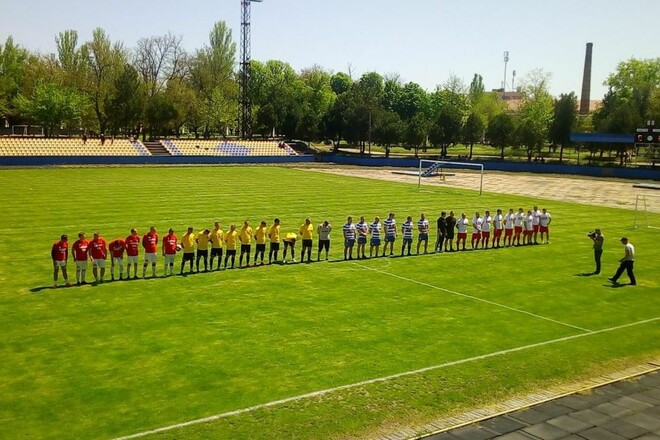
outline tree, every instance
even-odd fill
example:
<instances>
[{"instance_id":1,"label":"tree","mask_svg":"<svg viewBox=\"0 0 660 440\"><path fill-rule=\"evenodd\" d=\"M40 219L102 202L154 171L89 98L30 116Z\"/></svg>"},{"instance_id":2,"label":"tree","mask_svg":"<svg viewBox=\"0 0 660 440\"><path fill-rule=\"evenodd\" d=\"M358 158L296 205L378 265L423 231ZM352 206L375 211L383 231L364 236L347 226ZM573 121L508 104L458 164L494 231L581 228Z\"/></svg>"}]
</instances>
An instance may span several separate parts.
<instances>
[{"instance_id":1,"label":"tree","mask_svg":"<svg viewBox=\"0 0 660 440\"><path fill-rule=\"evenodd\" d=\"M182 45L182 37L167 33L166 35L143 38L138 41L135 53L134 66L140 74L142 79L146 86L148 99L160 92L164 91L169 80L185 75L187 55Z\"/></svg>"},{"instance_id":2,"label":"tree","mask_svg":"<svg viewBox=\"0 0 660 440\"><path fill-rule=\"evenodd\" d=\"M149 132L152 137L160 135L164 135L174 128L174 122L178 116L176 108L167 93L165 91L154 94L147 103L145 111L145 118L149 128Z\"/></svg>"},{"instance_id":3,"label":"tree","mask_svg":"<svg viewBox=\"0 0 660 440\"><path fill-rule=\"evenodd\" d=\"M502 113L493 117L488 125L486 132L486 137L490 145L501 150L501 159L504 160L504 151L507 146L511 146L513 143L513 138L516 129L513 118L508 114Z\"/></svg>"},{"instance_id":4,"label":"tree","mask_svg":"<svg viewBox=\"0 0 660 440\"><path fill-rule=\"evenodd\" d=\"M483 77L480 75L475 73L472 81L469 87L468 98L471 105L473 105L480 100L480 99L485 92L485 87L483 83Z\"/></svg>"},{"instance_id":5,"label":"tree","mask_svg":"<svg viewBox=\"0 0 660 440\"><path fill-rule=\"evenodd\" d=\"M386 157L389 157L391 147L401 142L403 138L407 128L406 124L401 119L397 113L390 111L386 111L378 118L379 122L373 129L373 138L376 143L385 147Z\"/></svg>"},{"instance_id":6,"label":"tree","mask_svg":"<svg viewBox=\"0 0 660 440\"><path fill-rule=\"evenodd\" d=\"M321 123L324 116L328 111L336 99L336 95L333 91L331 85L331 74L319 66L315 65L310 68L305 69L301 72L300 77L304 85L302 92L302 107L301 116L296 130L299 136L306 139L318 139L321 131Z\"/></svg>"},{"instance_id":7,"label":"tree","mask_svg":"<svg viewBox=\"0 0 660 440\"><path fill-rule=\"evenodd\" d=\"M112 134L115 135L122 129L129 131L137 127L142 118L146 99L144 87L135 68L129 64L125 64L123 70L119 76L115 79L113 87L113 94L105 98L104 106Z\"/></svg>"},{"instance_id":8,"label":"tree","mask_svg":"<svg viewBox=\"0 0 660 440\"><path fill-rule=\"evenodd\" d=\"M459 141L462 124L462 118L460 114L452 109L449 105L440 109L439 113L432 121L429 131L429 140L433 146L441 148L440 156L444 157L447 156L447 150L448 146Z\"/></svg>"},{"instance_id":9,"label":"tree","mask_svg":"<svg viewBox=\"0 0 660 440\"><path fill-rule=\"evenodd\" d=\"M34 122L44 126L46 136L52 136L57 128L61 126L68 127L75 127L80 124L80 120L85 108L88 104L85 97L81 94L70 89L63 88L58 84L51 82L48 83L44 82L37 86L32 96L28 98L22 95L18 96L16 102L18 109L25 115Z\"/></svg>"},{"instance_id":10,"label":"tree","mask_svg":"<svg viewBox=\"0 0 660 440\"><path fill-rule=\"evenodd\" d=\"M428 121L422 113L418 113L408 121L406 125L405 136L405 142L408 147L414 148L415 154L415 158L418 158L418 153L419 147L423 146L428 135L429 127Z\"/></svg>"},{"instance_id":11,"label":"tree","mask_svg":"<svg viewBox=\"0 0 660 440\"><path fill-rule=\"evenodd\" d=\"M10 118L16 114L16 110L15 100L21 90L23 83L25 72L25 64L28 58L27 51L14 44L12 37L10 35L6 40L4 46L0 43L0 116Z\"/></svg>"},{"instance_id":12,"label":"tree","mask_svg":"<svg viewBox=\"0 0 660 440\"><path fill-rule=\"evenodd\" d=\"M464 142L469 145L470 148L469 159L472 160L473 146L475 143L483 141L484 131L484 126L479 116L475 113L471 113L468 117L462 129L462 137Z\"/></svg>"},{"instance_id":13,"label":"tree","mask_svg":"<svg viewBox=\"0 0 660 440\"><path fill-rule=\"evenodd\" d=\"M519 139L522 145L525 146L528 161L531 161L531 157L534 152L538 153L548 138L549 129L553 114L554 104L553 99L548 90L549 75L541 70L535 70L529 73L523 83L523 102L520 108L519 113L520 122L519 127Z\"/></svg>"},{"instance_id":14,"label":"tree","mask_svg":"<svg viewBox=\"0 0 660 440\"><path fill-rule=\"evenodd\" d=\"M351 77L347 74L343 72L339 72L334 74L331 78L331 88L336 95L338 96L342 94L347 92L350 88L352 84Z\"/></svg>"},{"instance_id":15,"label":"tree","mask_svg":"<svg viewBox=\"0 0 660 440\"><path fill-rule=\"evenodd\" d=\"M563 162L563 152L564 148L570 145L570 136L577 122L578 111L577 110L577 96L572 92L568 94L561 94L559 99L555 101L554 108L554 115L550 129L550 139L555 144L560 145L560 162Z\"/></svg>"}]
</instances>

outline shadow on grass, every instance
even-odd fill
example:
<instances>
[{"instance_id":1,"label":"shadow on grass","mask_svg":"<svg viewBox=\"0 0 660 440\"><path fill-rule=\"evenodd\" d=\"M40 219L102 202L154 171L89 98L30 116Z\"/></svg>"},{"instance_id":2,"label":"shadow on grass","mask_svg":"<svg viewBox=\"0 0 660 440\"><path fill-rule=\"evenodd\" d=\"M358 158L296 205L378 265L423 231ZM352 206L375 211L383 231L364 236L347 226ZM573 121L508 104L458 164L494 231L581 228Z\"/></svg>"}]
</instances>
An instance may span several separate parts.
<instances>
[{"instance_id":1,"label":"shadow on grass","mask_svg":"<svg viewBox=\"0 0 660 440\"><path fill-rule=\"evenodd\" d=\"M584 277L589 277L597 275L600 275L594 272L589 272L587 273L578 273L573 276Z\"/></svg>"},{"instance_id":2,"label":"shadow on grass","mask_svg":"<svg viewBox=\"0 0 660 440\"><path fill-rule=\"evenodd\" d=\"M604 287L616 288L620 288L628 286L630 284L611 283L613 284L605 284Z\"/></svg>"}]
</instances>

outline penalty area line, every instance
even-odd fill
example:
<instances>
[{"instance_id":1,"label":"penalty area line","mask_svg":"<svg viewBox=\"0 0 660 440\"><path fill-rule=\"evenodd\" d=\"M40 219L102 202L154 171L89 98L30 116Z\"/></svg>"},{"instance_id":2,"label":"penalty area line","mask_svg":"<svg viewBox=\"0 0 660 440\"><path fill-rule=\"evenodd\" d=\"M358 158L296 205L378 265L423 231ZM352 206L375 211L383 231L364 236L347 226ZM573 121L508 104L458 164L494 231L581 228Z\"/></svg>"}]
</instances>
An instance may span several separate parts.
<instances>
[{"instance_id":1,"label":"penalty area line","mask_svg":"<svg viewBox=\"0 0 660 440\"><path fill-rule=\"evenodd\" d=\"M206 423L283 404L321 396L335 392L387 381L398 378L414 375L467 363L481 360L553 344L603 333L611 332L660 320L660 316L649 319L593 331L540 342L498 351L476 356L457 360L418 369L370 379L355 383L343 385L277 400L211 416L188 421L113 439L114 440L126 440L144 437L150 435L199 424Z\"/></svg>"},{"instance_id":2,"label":"penalty area line","mask_svg":"<svg viewBox=\"0 0 660 440\"><path fill-rule=\"evenodd\" d=\"M352 263L364 269L384 274L396 278L448 293L481 302L512 311L530 316L535 318L544 320L567 327L579 330L584 332L591 333L592 330L570 324L540 315L520 309L512 307L499 303L474 296L454 291L416 280L398 275L378 269L369 267L358 263Z\"/></svg>"}]
</instances>

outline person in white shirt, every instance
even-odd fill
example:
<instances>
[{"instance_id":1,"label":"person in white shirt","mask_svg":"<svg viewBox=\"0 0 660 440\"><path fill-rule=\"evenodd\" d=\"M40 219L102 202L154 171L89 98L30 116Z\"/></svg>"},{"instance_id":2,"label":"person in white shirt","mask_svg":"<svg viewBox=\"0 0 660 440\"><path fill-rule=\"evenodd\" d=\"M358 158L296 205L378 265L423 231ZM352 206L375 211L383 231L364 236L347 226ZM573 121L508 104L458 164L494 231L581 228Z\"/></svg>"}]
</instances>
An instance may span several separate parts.
<instances>
[{"instance_id":1,"label":"person in white shirt","mask_svg":"<svg viewBox=\"0 0 660 440\"><path fill-rule=\"evenodd\" d=\"M426 218L425 213L421 213L421 218L417 221L418 235L417 250L417 254L419 254L420 249L420 245L423 241L424 245L424 254L428 253L428 242L429 222Z\"/></svg>"},{"instance_id":2,"label":"person in white shirt","mask_svg":"<svg viewBox=\"0 0 660 440\"><path fill-rule=\"evenodd\" d=\"M392 212L390 212L387 219L384 222L385 242L382 256L384 257L387 251L388 245L390 250L390 256L393 256L394 243L396 239L396 225L395 214Z\"/></svg>"},{"instance_id":3,"label":"person in white shirt","mask_svg":"<svg viewBox=\"0 0 660 440\"><path fill-rule=\"evenodd\" d=\"M354 260L352 255L356 237L356 227L352 220L351 215L347 219L347 223L343 226L342 230L344 238L344 260Z\"/></svg>"},{"instance_id":4,"label":"person in white shirt","mask_svg":"<svg viewBox=\"0 0 660 440\"><path fill-rule=\"evenodd\" d=\"M542 243L549 244L549 224L551 223L552 217L547 211L546 208L543 208L539 218L539 224L540 238ZM545 236L545 242L544 239L544 234Z\"/></svg>"},{"instance_id":5,"label":"person in white shirt","mask_svg":"<svg viewBox=\"0 0 660 440\"><path fill-rule=\"evenodd\" d=\"M491 226L493 219L488 210L486 210L483 219L481 235L482 241L482 248L487 249L490 241L490 236Z\"/></svg>"},{"instance_id":6,"label":"person in white shirt","mask_svg":"<svg viewBox=\"0 0 660 440\"><path fill-rule=\"evenodd\" d=\"M514 216L514 245L520 245L520 238L523 231L523 220L525 216L522 206ZM523 242L524 244L524 237Z\"/></svg>"},{"instance_id":7,"label":"person in white shirt","mask_svg":"<svg viewBox=\"0 0 660 440\"><path fill-rule=\"evenodd\" d=\"M471 243L471 247L473 250L478 248L481 241L481 235L483 222L483 218L481 217L479 212L476 212L473 218L471 223L473 228L472 232Z\"/></svg>"},{"instance_id":8,"label":"person in white shirt","mask_svg":"<svg viewBox=\"0 0 660 440\"><path fill-rule=\"evenodd\" d=\"M515 216L513 209L511 208L508 213L505 217L505 221L504 242L505 246L511 246L513 234L514 230Z\"/></svg>"},{"instance_id":9,"label":"person in white shirt","mask_svg":"<svg viewBox=\"0 0 660 440\"><path fill-rule=\"evenodd\" d=\"M371 234L370 247L370 258L373 257L374 249L377 258L379 254L379 248L381 244L381 236L382 226L380 221L380 217L376 216L373 223L369 224L369 233Z\"/></svg>"},{"instance_id":10,"label":"person in white shirt","mask_svg":"<svg viewBox=\"0 0 660 440\"><path fill-rule=\"evenodd\" d=\"M537 238L540 228L540 219L541 211L539 211L538 206L534 205L532 213L533 219L532 226L533 224L533 240L534 244L539 244L537 240Z\"/></svg>"},{"instance_id":11,"label":"person in white shirt","mask_svg":"<svg viewBox=\"0 0 660 440\"><path fill-rule=\"evenodd\" d=\"M318 248L317 261L320 261L320 258L322 250L325 250L325 259L328 260L328 254L330 246L330 239L329 235L332 230L332 226L327 219L323 223L318 225L317 229L318 237L319 237L318 244Z\"/></svg>"},{"instance_id":12,"label":"person in white shirt","mask_svg":"<svg viewBox=\"0 0 660 440\"><path fill-rule=\"evenodd\" d=\"M615 284L618 284L617 281L622 274L625 269L630 280L630 285L636 285L636 280L633 271L635 252L634 246L630 243L626 237L622 237L621 242L624 246L624 257L620 259L620 265L617 271L613 277L609 278L610 281Z\"/></svg>"},{"instance_id":13,"label":"person in white shirt","mask_svg":"<svg viewBox=\"0 0 660 440\"><path fill-rule=\"evenodd\" d=\"M504 224L504 218L502 214L502 209L497 209L497 213L493 218L493 227L494 231L493 240L493 247L500 248L500 242L503 230Z\"/></svg>"},{"instance_id":14,"label":"person in white shirt","mask_svg":"<svg viewBox=\"0 0 660 440\"><path fill-rule=\"evenodd\" d=\"M523 218L523 244L528 245L532 244L532 237L534 232L533 225L533 215L531 210L528 210L527 214Z\"/></svg>"},{"instance_id":15,"label":"person in white shirt","mask_svg":"<svg viewBox=\"0 0 660 440\"><path fill-rule=\"evenodd\" d=\"M457 249L459 249L462 241L462 246L461 250L465 250L466 239L467 235L467 229L469 225L469 221L467 218L465 213L462 213L456 224L457 232Z\"/></svg>"}]
</instances>

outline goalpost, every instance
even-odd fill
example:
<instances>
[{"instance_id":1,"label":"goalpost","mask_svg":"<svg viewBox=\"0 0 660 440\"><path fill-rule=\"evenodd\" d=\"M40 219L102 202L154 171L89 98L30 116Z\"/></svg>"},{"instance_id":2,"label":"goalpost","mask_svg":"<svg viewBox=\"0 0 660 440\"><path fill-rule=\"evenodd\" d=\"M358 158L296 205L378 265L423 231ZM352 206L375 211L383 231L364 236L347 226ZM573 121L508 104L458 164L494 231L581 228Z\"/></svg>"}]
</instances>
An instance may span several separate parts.
<instances>
[{"instance_id":1,"label":"goalpost","mask_svg":"<svg viewBox=\"0 0 660 440\"><path fill-rule=\"evenodd\" d=\"M633 228L643 227L655 229L660 229L660 224L651 224L649 216L650 208L655 207L655 210L660 210L660 195L652 194L636 194L635 209Z\"/></svg>"},{"instance_id":2,"label":"goalpost","mask_svg":"<svg viewBox=\"0 0 660 440\"><path fill-rule=\"evenodd\" d=\"M445 169L464 169L475 170L479 172L479 194L482 195L483 187L483 182L484 168L483 164L473 163L468 163L422 159L419 161L418 184L418 188L421 188L422 182L422 178L427 178L437 176L444 178L453 174L446 173Z\"/></svg>"}]
</instances>

